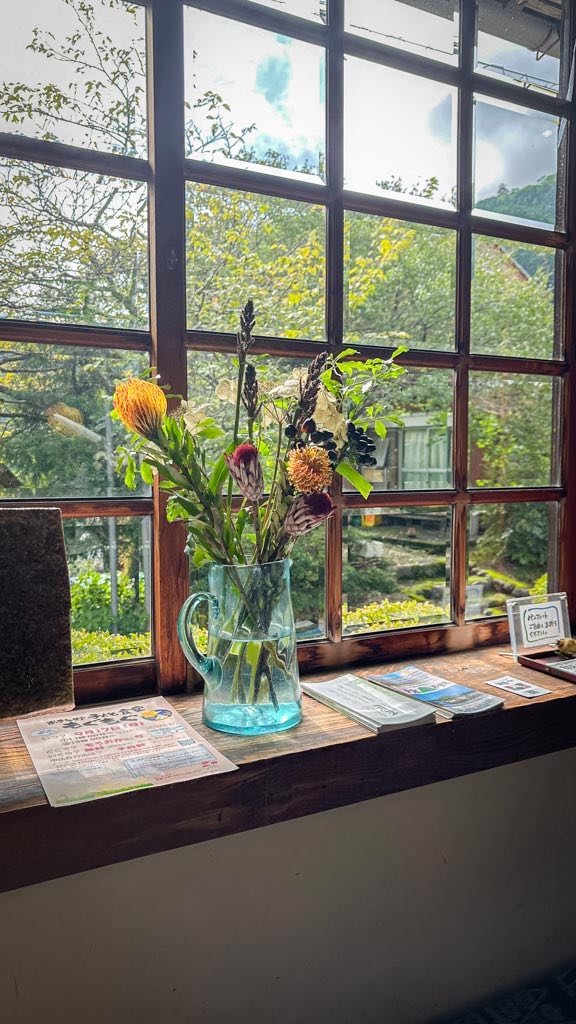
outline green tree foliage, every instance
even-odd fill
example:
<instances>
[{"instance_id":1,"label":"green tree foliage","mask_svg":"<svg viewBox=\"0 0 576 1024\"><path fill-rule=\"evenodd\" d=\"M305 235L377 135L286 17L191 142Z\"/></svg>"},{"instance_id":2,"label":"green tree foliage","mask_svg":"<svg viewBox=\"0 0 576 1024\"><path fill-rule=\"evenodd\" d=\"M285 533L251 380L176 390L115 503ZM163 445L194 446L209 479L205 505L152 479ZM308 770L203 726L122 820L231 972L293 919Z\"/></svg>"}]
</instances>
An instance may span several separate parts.
<instances>
[{"instance_id":1,"label":"green tree foliage","mask_svg":"<svg viewBox=\"0 0 576 1024\"><path fill-rule=\"evenodd\" d=\"M537 183L511 189L502 183L496 195L477 202L477 206L482 209L499 214L540 222L555 224L556 220L556 174L551 174L540 178Z\"/></svg>"},{"instance_id":2,"label":"green tree foliage","mask_svg":"<svg viewBox=\"0 0 576 1024\"><path fill-rule=\"evenodd\" d=\"M324 338L325 251L325 217L322 208L277 198L224 190L205 185L188 185L186 214L188 263L187 284L188 326L194 329L235 331L242 296L254 295L257 303L258 330L267 335L320 340Z\"/></svg>"},{"instance_id":3,"label":"green tree foliage","mask_svg":"<svg viewBox=\"0 0 576 1024\"><path fill-rule=\"evenodd\" d=\"M482 533L475 546L473 564L485 570L505 575L511 568L520 585L533 590L534 585L546 570L548 561L548 540L551 515L555 512L552 505L532 503L485 506L482 515ZM540 589L545 594L546 589Z\"/></svg>"},{"instance_id":4,"label":"green tree foliage","mask_svg":"<svg viewBox=\"0 0 576 1024\"><path fill-rule=\"evenodd\" d=\"M5 160L0 163L0 202L9 214L0 224L0 314L6 317L146 329L148 322L148 296L146 242L146 186L140 183L16 160Z\"/></svg>"},{"instance_id":5,"label":"green tree foliage","mask_svg":"<svg viewBox=\"0 0 576 1024\"><path fill-rule=\"evenodd\" d=\"M406 343L409 347L428 349L454 349L454 297L456 260L455 233L441 229L349 212L346 217L345 249L346 285L346 340L352 343L386 344Z\"/></svg>"}]
</instances>

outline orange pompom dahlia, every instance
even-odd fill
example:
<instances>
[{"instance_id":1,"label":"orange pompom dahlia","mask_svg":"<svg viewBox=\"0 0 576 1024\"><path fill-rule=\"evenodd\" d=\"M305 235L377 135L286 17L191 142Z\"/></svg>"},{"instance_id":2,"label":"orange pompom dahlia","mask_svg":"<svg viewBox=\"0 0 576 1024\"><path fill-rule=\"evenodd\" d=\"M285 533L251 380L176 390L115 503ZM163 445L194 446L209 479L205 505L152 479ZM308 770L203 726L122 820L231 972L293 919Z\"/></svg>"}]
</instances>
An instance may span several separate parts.
<instances>
[{"instance_id":1,"label":"orange pompom dahlia","mask_svg":"<svg viewBox=\"0 0 576 1024\"><path fill-rule=\"evenodd\" d=\"M306 494L319 493L331 484L332 476L332 468L328 454L325 449L315 445L309 445L302 448L296 448L289 452L287 460L287 475L290 482L299 493Z\"/></svg>"},{"instance_id":2,"label":"orange pompom dahlia","mask_svg":"<svg viewBox=\"0 0 576 1024\"><path fill-rule=\"evenodd\" d=\"M159 432L167 409L167 402L165 394L159 386L155 383L138 379L129 379L118 384L114 393L113 405L124 425L129 429L153 441L157 441Z\"/></svg>"}]
</instances>

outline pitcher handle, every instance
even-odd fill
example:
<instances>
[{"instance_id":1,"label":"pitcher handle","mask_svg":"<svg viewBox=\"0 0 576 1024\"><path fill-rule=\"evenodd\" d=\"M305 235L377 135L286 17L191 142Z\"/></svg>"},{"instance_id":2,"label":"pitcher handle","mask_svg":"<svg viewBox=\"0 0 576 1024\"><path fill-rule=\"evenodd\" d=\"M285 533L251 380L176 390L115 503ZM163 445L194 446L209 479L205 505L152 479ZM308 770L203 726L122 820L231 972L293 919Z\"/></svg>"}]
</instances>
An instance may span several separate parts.
<instances>
[{"instance_id":1,"label":"pitcher handle","mask_svg":"<svg viewBox=\"0 0 576 1024\"><path fill-rule=\"evenodd\" d=\"M191 596L186 600L179 613L177 627L179 641L187 659L190 663L205 679L209 679L213 684L217 684L221 676L221 667L217 658L204 656L198 649L194 639L192 628L192 618L197 607L202 601L206 601L215 615L219 614L218 602L214 596L206 592L200 592Z\"/></svg>"}]
</instances>

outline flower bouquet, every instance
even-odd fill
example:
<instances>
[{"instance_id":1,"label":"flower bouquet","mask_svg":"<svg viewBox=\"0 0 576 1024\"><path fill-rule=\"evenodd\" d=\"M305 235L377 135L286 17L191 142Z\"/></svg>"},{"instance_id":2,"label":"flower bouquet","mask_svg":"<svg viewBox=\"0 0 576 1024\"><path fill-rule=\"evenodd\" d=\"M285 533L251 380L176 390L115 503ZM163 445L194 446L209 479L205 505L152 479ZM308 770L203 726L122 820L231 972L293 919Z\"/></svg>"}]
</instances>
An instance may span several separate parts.
<instances>
[{"instance_id":1,"label":"flower bouquet","mask_svg":"<svg viewBox=\"0 0 576 1024\"><path fill-rule=\"evenodd\" d=\"M148 485L157 473L160 488L170 493L166 511L170 521L184 520L188 530L188 549L195 567L209 563L209 592L193 595L184 605L178 622L179 639L189 660L205 678L204 719L212 728L243 734L276 731L294 726L301 718L295 632L290 595L290 552L299 538L330 518L335 509L329 491L336 472L366 496L373 489L361 470L376 465L376 443L394 417L386 416L377 392L381 384L404 372L392 359L358 360L352 348L335 356L321 351L306 368L292 370L284 379L272 380L266 375L271 363L251 357L255 319L252 301L242 311L238 330L235 380L221 380L215 398L233 408L229 429L183 401L169 414L166 392L153 380L131 379L117 384L113 409L131 433L130 443L118 450L128 486L134 487L137 472ZM198 650L191 621L199 602L207 601L209 612L207 653Z\"/></svg>"}]
</instances>

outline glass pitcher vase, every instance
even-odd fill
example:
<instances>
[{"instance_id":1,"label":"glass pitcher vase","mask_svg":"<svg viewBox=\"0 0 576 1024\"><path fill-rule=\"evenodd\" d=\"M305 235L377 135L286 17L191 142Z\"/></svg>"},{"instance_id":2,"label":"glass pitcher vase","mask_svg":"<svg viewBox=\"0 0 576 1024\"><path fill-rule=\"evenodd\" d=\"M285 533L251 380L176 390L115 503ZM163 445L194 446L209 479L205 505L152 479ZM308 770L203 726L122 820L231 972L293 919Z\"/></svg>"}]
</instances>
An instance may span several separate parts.
<instances>
[{"instance_id":1,"label":"glass pitcher vase","mask_svg":"<svg viewBox=\"0 0 576 1024\"><path fill-rule=\"evenodd\" d=\"M211 729L241 735L252 735L278 732L292 728L300 722L302 716L295 629L290 588L290 558L259 565L230 565L212 564L209 569L209 592L194 593L182 607L178 621L178 636L187 659L204 678L203 720ZM202 601L208 604L208 638L206 655L199 651L194 633L194 614Z\"/></svg>"}]
</instances>

